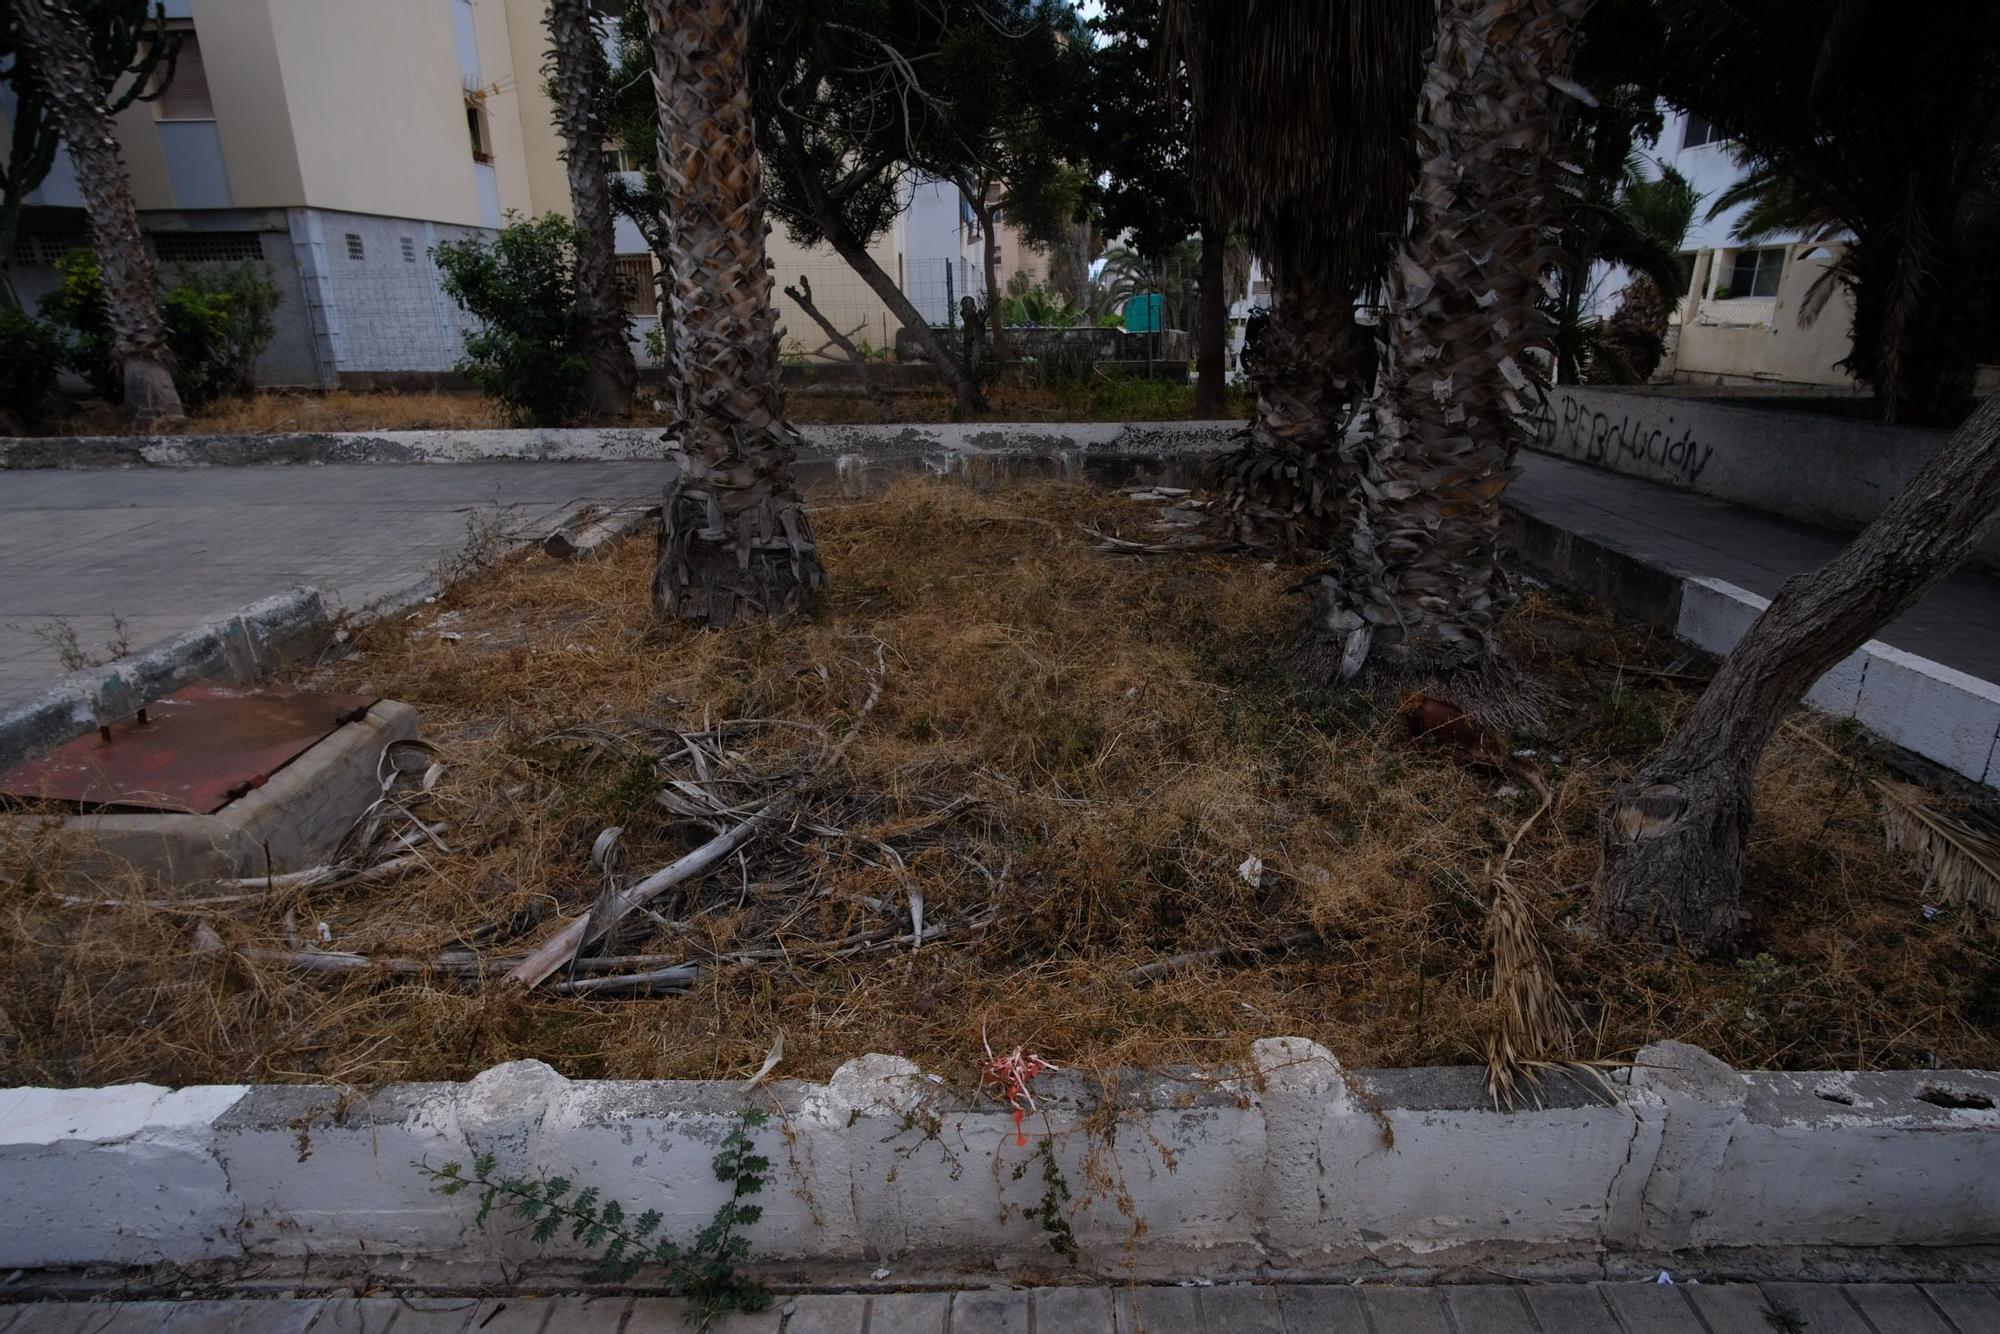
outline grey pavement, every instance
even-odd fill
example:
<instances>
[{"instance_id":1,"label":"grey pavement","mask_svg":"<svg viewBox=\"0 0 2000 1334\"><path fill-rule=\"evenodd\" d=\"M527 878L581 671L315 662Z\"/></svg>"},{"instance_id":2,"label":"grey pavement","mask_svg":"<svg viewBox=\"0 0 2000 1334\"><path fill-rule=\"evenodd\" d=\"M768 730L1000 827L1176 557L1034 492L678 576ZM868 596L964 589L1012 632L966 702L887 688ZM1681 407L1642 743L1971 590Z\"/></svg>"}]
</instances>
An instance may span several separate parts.
<instances>
[{"instance_id":1,"label":"grey pavement","mask_svg":"<svg viewBox=\"0 0 2000 1334\"><path fill-rule=\"evenodd\" d=\"M477 529L534 537L573 504L653 498L662 479L657 462L567 462L371 465L0 472L0 710L30 697L64 671L51 628L67 625L83 652L100 657L122 621L131 647L142 647L271 594L304 585L320 588L350 611L397 593L463 551ZM1745 508L1536 454L1525 454L1509 503L1593 540L1678 572L1722 578L1769 596L1788 575L1816 568L1840 548L1841 536ZM1989 680L2000 680L2000 579L1962 572L1882 635L1889 643Z\"/></svg>"},{"instance_id":2,"label":"grey pavement","mask_svg":"<svg viewBox=\"0 0 2000 1334\"><path fill-rule=\"evenodd\" d=\"M1766 597L1774 596L1786 577L1818 568L1842 549L1846 536L1732 503L1542 455L1523 454L1521 475L1506 493L1508 505L1669 572L1722 579ZM1963 569L1876 637L1894 646L1991 682L2000 682L2000 577Z\"/></svg>"},{"instance_id":3,"label":"grey pavement","mask_svg":"<svg viewBox=\"0 0 2000 1334\"><path fill-rule=\"evenodd\" d=\"M765 1313L724 1316L707 1327L716 1334L1598 1334L1783 1334L2000 1334L2000 1298L1987 1286L1960 1284L1698 1284L1602 1283L1417 1287L1246 1284L1193 1287L986 1289L885 1295L818 1293L783 1296ZM0 1306L0 1334L493 1334L653 1334L690 1328L681 1301L603 1296L558 1298L472 1297L57 1303Z\"/></svg>"}]
</instances>

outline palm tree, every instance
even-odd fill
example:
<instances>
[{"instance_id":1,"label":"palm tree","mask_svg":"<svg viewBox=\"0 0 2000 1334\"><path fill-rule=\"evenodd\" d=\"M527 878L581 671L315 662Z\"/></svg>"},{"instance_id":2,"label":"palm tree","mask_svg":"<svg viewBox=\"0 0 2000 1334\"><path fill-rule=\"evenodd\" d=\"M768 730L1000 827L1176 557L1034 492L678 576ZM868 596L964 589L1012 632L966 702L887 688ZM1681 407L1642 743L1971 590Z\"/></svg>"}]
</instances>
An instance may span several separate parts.
<instances>
[{"instance_id":1,"label":"palm tree","mask_svg":"<svg viewBox=\"0 0 2000 1334\"><path fill-rule=\"evenodd\" d=\"M1425 50L1435 29L1435 0L1176 0L1169 13L1169 35L1188 73L1195 158L1207 183L1206 216L1233 224L1275 270L1280 298L1259 353L1257 413L1243 446L1227 464L1228 508L1238 537L1255 544L1320 552L1342 540L1359 479L1352 461L1337 450L1346 409L1366 388L1358 383L1353 310L1356 295L1377 281L1403 227L1414 162L1410 139Z\"/></svg>"},{"instance_id":2,"label":"palm tree","mask_svg":"<svg viewBox=\"0 0 2000 1334\"><path fill-rule=\"evenodd\" d=\"M115 354L122 363L123 401L128 416L136 422L162 424L184 420L186 414L171 375L166 326L158 300L153 259L144 238L93 58L88 29L65 0L12 0L17 39L36 62L44 92L73 163L85 207L90 242L99 259Z\"/></svg>"},{"instance_id":3,"label":"palm tree","mask_svg":"<svg viewBox=\"0 0 2000 1334\"><path fill-rule=\"evenodd\" d=\"M645 0L659 118L659 165L672 258L672 299L677 329L672 355L677 422L669 438L679 444L666 495L653 587L654 602L663 614L720 627L747 613L783 618L797 611L825 576L792 475L798 433L784 417L771 278L766 257L762 166L753 132L748 65L752 0Z\"/></svg>"},{"instance_id":4,"label":"palm tree","mask_svg":"<svg viewBox=\"0 0 2000 1334\"><path fill-rule=\"evenodd\" d=\"M1657 177L1649 176L1645 157L1630 153L1612 180L1591 174L1570 196L1563 233L1564 260L1554 270L1558 293L1555 303L1555 380L1565 384L1620 378L1626 369L1618 355L1606 356L1607 327L1584 311L1596 292L1591 273L1600 262L1614 265L1635 275L1627 290L1633 304L1659 312L1661 336L1665 331L1665 307L1685 290L1689 275L1682 249L1702 195L1678 170L1663 164Z\"/></svg>"},{"instance_id":5,"label":"palm tree","mask_svg":"<svg viewBox=\"0 0 2000 1334\"><path fill-rule=\"evenodd\" d=\"M1477 667L1491 660L1494 624L1512 599L1499 560L1500 501L1521 443L1532 435L1553 325L1542 305L1542 274L1560 254L1551 239L1561 201L1555 145L1560 115L1557 88L1566 86L1587 0L1445 0L1418 116L1419 169L1408 238L1388 270L1389 358L1379 391L1350 427L1342 452L1361 473L1351 532L1320 578L1321 643L1338 656L1325 664L1345 680L1373 661L1417 674Z\"/></svg>"},{"instance_id":6,"label":"palm tree","mask_svg":"<svg viewBox=\"0 0 2000 1334\"><path fill-rule=\"evenodd\" d=\"M560 133L577 233L577 288L590 320L588 400L593 413L620 420L629 416L638 370L629 341L628 321L617 272L615 231L604 161L607 62L602 41L591 17L589 0L550 0L546 21L551 40L545 71Z\"/></svg>"}]
</instances>

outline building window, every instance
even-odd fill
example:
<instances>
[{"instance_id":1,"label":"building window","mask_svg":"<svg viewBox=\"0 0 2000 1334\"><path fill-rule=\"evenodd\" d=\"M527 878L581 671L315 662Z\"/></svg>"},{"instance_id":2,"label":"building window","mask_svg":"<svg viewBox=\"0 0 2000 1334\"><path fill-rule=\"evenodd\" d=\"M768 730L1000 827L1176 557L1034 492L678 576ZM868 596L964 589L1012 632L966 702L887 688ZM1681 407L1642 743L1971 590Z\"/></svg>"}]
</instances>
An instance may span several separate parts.
<instances>
[{"instance_id":1,"label":"building window","mask_svg":"<svg viewBox=\"0 0 2000 1334\"><path fill-rule=\"evenodd\" d=\"M263 251L259 232L156 232L149 237L161 263L174 264L235 263L263 260Z\"/></svg>"},{"instance_id":2,"label":"building window","mask_svg":"<svg viewBox=\"0 0 2000 1334\"><path fill-rule=\"evenodd\" d=\"M359 234L347 233L345 239L347 255L350 260L358 262L365 260L365 250L363 240Z\"/></svg>"},{"instance_id":3,"label":"building window","mask_svg":"<svg viewBox=\"0 0 2000 1334\"><path fill-rule=\"evenodd\" d=\"M478 102L469 99L465 105L466 120L472 155L476 162L490 164L494 160L491 152L485 113L482 106Z\"/></svg>"},{"instance_id":4,"label":"building window","mask_svg":"<svg viewBox=\"0 0 2000 1334\"><path fill-rule=\"evenodd\" d=\"M1681 148L1684 150L1724 141L1725 137L1712 123L1700 115L1688 114L1686 121Z\"/></svg>"},{"instance_id":5,"label":"building window","mask_svg":"<svg viewBox=\"0 0 2000 1334\"><path fill-rule=\"evenodd\" d=\"M172 79L153 101L154 119L161 121L213 121L215 117L199 41L191 27L172 27L181 39L181 46L174 62Z\"/></svg>"},{"instance_id":6,"label":"building window","mask_svg":"<svg viewBox=\"0 0 2000 1334\"><path fill-rule=\"evenodd\" d=\"M1783 267L1784 249L1776 247L1736 251L1726 293L1731 298L1756 297L1773 297L1777 295Z\"/></svg>"},{"instance_id":7,"label":"building window","mask_svg":"<svg viewBox=\"0 0 2000 1334\"><path fill-rule=\"evenodd\" d=\"M416 262L417 257L414 239L406 236L400 239L401 254L404 261L412 263Z\"/></svg>"},{"instance_id":8,"label":"building window","mask_svg":"<svg viewBox=\"0 0 2000 1334\"><path fill-rule=\"evenodd\" d=\"M626 299L625 310L628 315L650 317L659 314L658 289L655 278L653 258L650 254L619 255L616 260L616 273Z\"/></svg>"},{"instance_id":9,"label":"building window","mask_svg":"<svg viewBox=\"0 0 2000 1334\"><path fill-rule=\"evenodd\" d=\"M90 250L90 243L84 231L70 233L42 234L23 236L17 243L17 256L27 263L55 268L74 250Z\"/></svg>"}]
</instances>

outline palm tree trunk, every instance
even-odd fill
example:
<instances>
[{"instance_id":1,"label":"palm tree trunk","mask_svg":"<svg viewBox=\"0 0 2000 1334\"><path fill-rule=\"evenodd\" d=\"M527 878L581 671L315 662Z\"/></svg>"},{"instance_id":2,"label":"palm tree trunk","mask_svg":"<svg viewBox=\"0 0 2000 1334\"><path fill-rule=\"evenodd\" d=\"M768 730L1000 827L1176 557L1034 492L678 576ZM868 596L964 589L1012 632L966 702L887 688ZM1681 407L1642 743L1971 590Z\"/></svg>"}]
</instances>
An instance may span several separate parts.
<instances>
[{"instance_id":1,"label":"palm tree trunk","mask_svg":"<svg viewBox=\"0 0 2000 1334\"><path fill-rule=\"evenodd\" d=\"M748 59L752 0L646 0L660 123L660 167L673 260L675 427L669 436L685 454L670 473L653 584L654 601L663 614L720 627L747 613L781 618L796 612L825 576L791 472L799 434L784 417L760 161L752 127Z\"/></svg>"},{"instance_id":2,"label":"palm tree trunk","mask_svg":"<svg viewBox=\"0 0 2000 1334\"><path fill-rule=\"evenodd\" d=\"M1974 550L2000 516L2000 394L1995 394L1964 423L1902 493L1832 561L1813 574L1792 578L1744 636L1662 752L1616 792L1603 818L1596 904L1604 930L1616 937L1648 935L1703 953L1731 949L1737 937L1754 768L1785 713L1819 677L1937 585Z\"/></svg>"},{"instance_id":3,"label":"palm tree trunk","mask_svg":"<svg viewBox=\"0 0 2000 1334\"><path fill-rule=\"evenodd\" d=\"M606 60L600 38L590 18L588 0L550 0L546 23L552 40L547 62L577 231L577 281L579 297L586 307L590 332L588 396L593 414L620 420L629 418L638 375L616 268L615 228L603 160L605 133L603 103Z\"/></svg>"},{"instance_id":4,"label":"palm tree trunk","mask_svg":"<svg viewBox=\"0 0 2000 1334\"><path fill-rule=\"evenodd\" d=\"M1541 367L1551 348L1552 323L1538 305L1541 273L1561 255L1551 239L1559 208L1558 95L1549 80L1566 80L1588 0L1445 0L1436 48L1420 98L1417 137L1420 162L1409 235L1388 274L1390 364L1381 391L1354 423L1354 448L1365 474L1351 536L1329 570L1329 618L1343 636L1340 673L1349 677L1373 661L1419 672L1477 666L1492 657L1494 626L1513 598L1499 562L1500 500L1545 389Z\"/></svg>"},{"instance_id":5,"label":"palm tree trunk","mask_svg":"<svg viewBox=\"0 0 2000 1334\"><path fill-rule=\"evenodd\" d=\"M1353 351L1353 295L1339 281L1298 264L1277 274L1277 299L1260 345L1255 380L1258 406L1242 447L1220 461L1232 534L1249 545L1282 551L1326 551L1353 526L1350 513L1358 476L1341 449L1345 413L1360 394Z\"/></svg>"},{"instance_id":6,"label":"palm tree trunk","mask_svg":"<svg viewBox=\"0 0 2000 1334\"><path fill-rule=\"evenodd\" d=\"M1225 405L1224 357L1227 323L1224 277L1226 234L1223 228L1208 223L1201 228L1200 239L1198 324L1196 342L1196 385L1193 414L1198 420L1222 417Z\"/></svg>"},{"instance_id":7,"label":"palm tree trunk","mask_svg":"<svg viewBox=\"0 0 2000 1334\"><path fill-rule=\"evenodd\" d=\"M32 52L45 80L47 95L76 170L92 247L98 256L116 353L122 362L124 407L132 421L162 424L184 420L186 414L171 376L166 327L159 305L152 257L142 234L109 113L100 94L87 30L64 0L14 0L14 16L20 40Z\"/></svg>"}]
</instances>

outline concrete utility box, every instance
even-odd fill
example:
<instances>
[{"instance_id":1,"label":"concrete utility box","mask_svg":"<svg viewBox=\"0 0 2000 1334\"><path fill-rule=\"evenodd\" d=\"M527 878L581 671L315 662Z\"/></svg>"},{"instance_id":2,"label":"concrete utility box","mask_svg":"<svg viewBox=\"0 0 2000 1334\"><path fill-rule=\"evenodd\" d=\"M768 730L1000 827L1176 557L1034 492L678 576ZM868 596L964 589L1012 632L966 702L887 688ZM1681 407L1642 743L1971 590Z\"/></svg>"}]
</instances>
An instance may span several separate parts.
<instances>
[{"instance_id":1,"label":"concrete utility box","mask_svg":"<svg viewBox=\"0 0 2000 1334\"><path fill-rule=\"evenodd\" d=\"M83 837L108 864L128 864L170 882L188 884L296 870L323 863L381 790L378 767L387 745L417 736L417 713L408 705L366 697L199 683L152 703L134 717L108 724L0 774L0 798L30 807L4 818L16 827L53 821Z\"/></svg>"}]
</instances>

